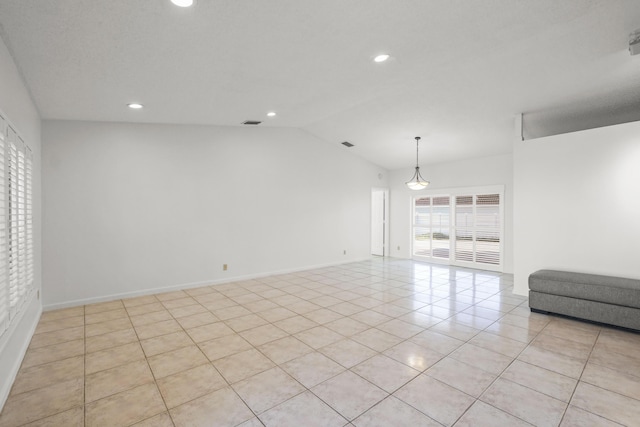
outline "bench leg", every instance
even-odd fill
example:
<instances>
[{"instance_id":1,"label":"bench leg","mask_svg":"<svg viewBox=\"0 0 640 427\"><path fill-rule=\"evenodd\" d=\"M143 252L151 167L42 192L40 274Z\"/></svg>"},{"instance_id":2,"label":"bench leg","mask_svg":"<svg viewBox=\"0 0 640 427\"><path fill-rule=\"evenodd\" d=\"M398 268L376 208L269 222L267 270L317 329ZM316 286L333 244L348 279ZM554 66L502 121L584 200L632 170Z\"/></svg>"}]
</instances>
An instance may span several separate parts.
<instances>
[{"instance_id":1,"label":"bench leg","mask_svg":"<svg viewBox=\"0 0 640 427\"><path fill-rule=\"evenodd\" d=\"M537 309L533 308L530 308L531 312L542 314L548 315L546 314L551 314L551 312Z\"/></svg>"}]
</instances>

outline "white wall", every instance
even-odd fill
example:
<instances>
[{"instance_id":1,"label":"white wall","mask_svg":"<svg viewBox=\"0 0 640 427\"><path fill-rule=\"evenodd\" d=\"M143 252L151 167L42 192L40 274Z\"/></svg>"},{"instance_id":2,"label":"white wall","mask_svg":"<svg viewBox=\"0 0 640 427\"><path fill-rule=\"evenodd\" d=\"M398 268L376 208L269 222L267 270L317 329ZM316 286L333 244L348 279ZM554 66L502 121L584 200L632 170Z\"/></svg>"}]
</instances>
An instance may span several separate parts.
<instances>
[{"instance_id":1,"label":"white wall","mask_svg":"<svg viewBox=\"0 0 640 427\"><path fill-rule=\"evenodd\" d=\"M35 289L39 291L41 287L41 225L40 130L40 119L36 108L30 97L29 93L4 42L0 38L0 108L13 127L21 136L34 153L33 197L34 233ZM40 301L36 297L38 293L34 292L31 299L27 301L21 316L0 339L0 408L3 406L41 313L42 309Z\"/></svg>"},{"instance_id":2,"label":"white wall","mask_svg":"<svg viewBox=\"0 0 640 427\"><path fill-rule=\"evenodd\" d=\"M43 125L44 227L43 267L45 308L51 308L176 287L193 285L362 259L369 256L371 187L387 185L377 174L387 172L351 154L342 146L333 147L300 130L292 129L45 121ZM222 271L222 263L228 264L230 270Z\"/></svg>"},{"instance_id":3,"label":"white wall","mask_svg":"<svg viewBox=\"0 0 640 427\"><path fill-rule=\"evenodd\" d=\"M461 187L477 187L493 185L505 185L504 213L505 217L504 257L503 270L509 273L513 272L513 181L512 155L503 155L482 158L468 159L456 162L425 165L421 165L421 175L431 183L426 190L418 191L408 190L405 184L411 177L414 172L414 167L390 172L391 200L390 212L391 230L391 256L406 258L411 258L411 198L417 195L431 193Z\"/></svg>"},{"instance_id":4,"label":"white wall","mask_svg":"<svg viewBox=\"0 0 640 427\"><path fill-rule=\"evenodd\" d=\"M636 278L640 278L640 122L630 123L531 140L516 143L514 148L515 220L515 291L525 295L528 291L528 275L539 269L555 269Z\"/></svg>"}]
</instances>

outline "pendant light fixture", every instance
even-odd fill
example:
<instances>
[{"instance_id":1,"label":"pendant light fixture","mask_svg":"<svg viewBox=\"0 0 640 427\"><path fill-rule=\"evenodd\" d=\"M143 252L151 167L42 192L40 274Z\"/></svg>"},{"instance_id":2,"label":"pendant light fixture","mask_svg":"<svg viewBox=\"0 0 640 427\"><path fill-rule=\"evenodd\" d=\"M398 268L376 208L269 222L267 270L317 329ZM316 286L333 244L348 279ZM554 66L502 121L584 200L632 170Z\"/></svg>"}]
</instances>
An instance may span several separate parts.
<instances>
[{"instance_id":1,"label":"pendant light fixture","mask_svg":"<svg viewBox=\"0 0 640 427\"><path fill-rule=\"evenodd\" d=\"M412 190L421 190L427 187L430 182L425 180L420 174L419 167L418 150L419 140L422 139L418 136L419 137L415 137L416 143L416 163L415 172L410 181L406 182L407 187Z\"/></svg>"}]
</instances>

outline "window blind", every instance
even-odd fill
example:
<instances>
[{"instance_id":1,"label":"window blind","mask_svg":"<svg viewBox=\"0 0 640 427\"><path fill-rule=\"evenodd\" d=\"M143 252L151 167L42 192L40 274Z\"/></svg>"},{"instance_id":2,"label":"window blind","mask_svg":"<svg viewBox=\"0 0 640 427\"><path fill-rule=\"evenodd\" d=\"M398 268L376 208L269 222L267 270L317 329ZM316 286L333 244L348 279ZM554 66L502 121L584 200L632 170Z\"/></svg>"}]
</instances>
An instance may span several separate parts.
<instances>
[{"instance_id":1,"label":"window blind","mask_svg":"<svg viewBox=\"0 0 640 427\"><path fill-rule=\"evenodd\" d=\"M6 172L7 172L5 159L7 150L7 126L4 118L0 116L0 337L8 327L9 323L9 293L7 273L7 245L8 241L7 236L7 211Z\"/></svg>"},{"instance_id":2,"label":"window blind","mask_svg":"<svg viewBox=\"0 0 640 427\"><path fill-rule=\"evenodd\" d=\"M19 283L18 264L19 260L18 245L18 153L17 136L14 130L11 128L8 129L8 186L9 190L8 197L9 204L8 209L8 220L9 224L8 235L8 259L9 281L9 303L10 309L9 314L11 318L15 316L19 307Z\"/></svg>"},{"instance_id":3,"label":"window blind","mask_svg":"<svg viewBox=\"0 0 640 427\"><path fill-rule=\"evenodd\" d=\"M474 215L473 196L455 196L455 224L456 228L455 239L455 261L474 262Z\"/></svg>"},{"instance_id":4,"label":"window blind","mask_svg":"<svg viewBox=\"0 0 640 427\"><path fill-rule=\"evenodd\" d=\"M455 260L457 261L496 265L500 265L500 246L501 232L500 209L500 194L480 194L474 195L455 196L455 207L456 226L455 235Z\"/></svg>"},{"instance_id":5,"label":"window blind","mask_svg":"<svg viewBox=\"0 0 640 427\"><path fill-rule=\"evenodd\" d=\"M33 221L33 155L32 150L25 146L25 157L26 161L25 166L25 232L26 238L25 245L26 251L25 255L26 281L27 293L34 289L34 264Z\"/></svg>"},{"instance_id":6,"label":"window blind","mask_svg":"<svg viewBox=\"0 0 640 427\"><path fill-rule=\"evenodd\" d=\"M500 250L501 230L502 228L500 214L500 194L476 195L476 262L480 263L497 265L500 264Z\"/></svg>"}]
</instances>

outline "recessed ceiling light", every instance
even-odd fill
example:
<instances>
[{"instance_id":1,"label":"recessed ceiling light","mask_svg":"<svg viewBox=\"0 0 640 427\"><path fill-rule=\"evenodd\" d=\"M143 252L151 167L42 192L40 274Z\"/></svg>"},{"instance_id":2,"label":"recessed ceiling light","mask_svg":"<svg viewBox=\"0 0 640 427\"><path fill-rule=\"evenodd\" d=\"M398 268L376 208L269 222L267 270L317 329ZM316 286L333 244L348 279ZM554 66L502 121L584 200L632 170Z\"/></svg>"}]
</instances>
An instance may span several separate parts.
<instances>
[{"instance_id":1,"label":"recessed ceiling light","mask_svg":"<svg viewBox=\"0 0 640 427\"><path fill-rule=\"evenodd\" d=\"M129 108L134 109L142 109L143 107L143 105L139 103L131 103L127 104Z\"/></svg>"},{"instance_id":2,"label":"recessed ceiling light","mask_svg":"<svg viewBox=\"0 0 640 427\"><path fill-rule=\"evenodd\" d=\"M190 7L195 4L195 0L171 0L172 3L177 6L182 7Z\"/></svg>"},{"instance_id":3,"label":"recessed ceiling light","mask_svg":"<svg viewBox=\"0 0 640 427\"><path fill-rule=\"evenodd\" d=\"M384 62L390 58L390 55L386 54L379 54L381 55L377 55L374 59L374 62L379 63Z\"/></svg>"},{"instance_id":4,"label":"recessed ceiling light","mask_svg":"<svg viewBox=\"0 0 640 427\"><path fill-rule=\"evenodd\" d=\"M267 115L269 117L275 117L276 115L276 113L274 112L268 112Z\"/></svg>"}]
</instances>

